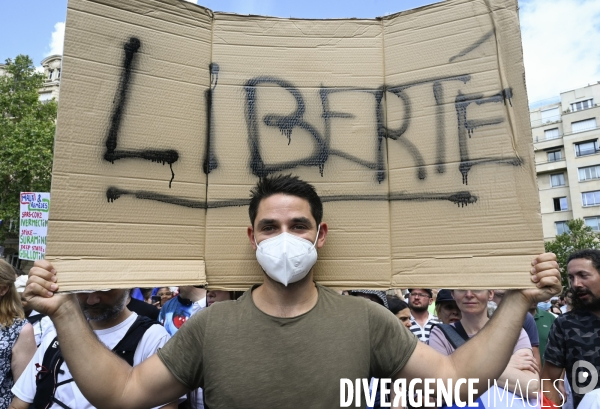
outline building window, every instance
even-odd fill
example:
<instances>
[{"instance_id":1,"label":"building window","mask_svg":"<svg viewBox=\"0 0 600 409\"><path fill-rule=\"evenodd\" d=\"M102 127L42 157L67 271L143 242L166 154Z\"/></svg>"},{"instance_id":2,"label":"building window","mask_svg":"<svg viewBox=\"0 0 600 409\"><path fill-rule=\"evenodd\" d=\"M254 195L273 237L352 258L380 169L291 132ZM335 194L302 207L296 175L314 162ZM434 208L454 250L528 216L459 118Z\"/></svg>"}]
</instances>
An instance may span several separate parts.
<instances>
[{"instance_id":1,"label":"building window","mask_svg":"<svg viewBox=\"0 0 600 409\"><path fill-rule=\"evenodd\" d=\"M560 173L558 174L554 174L550 175L551 186L553 187L564 186L565 184L565 182L564 173Z\"/></svg>"},{"instance_id":2,"label":"building window","mask_svg":"<svg viewBox=\"0 0 600 409\"><path fill-rule=\"evenodd\" d=\"M594 165L596 166L583 167L578 169L579 181L582 181L596 179L600 178L600 165Z\"/></svg>"},{"instance_id":3,"label":"building window","mask_svg":"<svg viewBox=\"0 0 600 409\"><path fill-rule=\"evenodd\" d=\"M554 210L557 211L564 211L568 210L568 204L567 199L568 198L564 197L553 198L554 206Z\"/></svg>"},{"instance_id":4,"label":"building window","mask_svg":"<svg viewBox=\"0 0 600 409\"><path fill-rule=\"evenodd\" d=\"M558 107L550 109L541 111L541 113L542 123L555 122L560 120L560 112Z\"/></svg>"},{"instance_id":5,"label":"building window","mask_svg":"<svg viewBox=\"0 0 600 409\"><path fill-rule=\"evenodd\" d=\"M585 224L590 227L596 232L600 231L600 216L596 216L592 217L588 217L584 218Z\"/></svg>"},{"instance_id":6,"label":"building window","mask_svg":"<svg viewBox=\"0 0 600 409\"><path fill-rule=\"evenodd\" d=\"M544 138L547 139L555 139L560 137L558 128L551 128L553 129L548 129L544 131Z\"/></svg>"},{"instance_id":7,"label":"building window","mask_svg":"<svg viewBox=\"0 0 600 409\"><path fill-rule=\"evenodd\" d=\"M567 225L567 222L565 221L557 221L559 222L555 222L557 236L558 235L566 233L570 233L570 231Z\"/></svg>"},{"instance_id":8,"label":"building window","mask_svg":"<svg viewBox=\"0 0 600 409\"><path fill-rule=\"evenodd\" d=\"M598 152L598 142L597 140L595 141L590 141L586 142L578 143L575 144L575 149L576 155L577 157L594 154Z\"/></svg>"},{"instance_id":9,"label":"building window","mask_svg":"<svg viewBox=\"0 0 600 409\"><path fill-rule=\"evenodd\" d=\"M589 99L587 100L576 102L571 104L571 110L574 111L578 111L590 108L593 106L593 99Z\"/></svg>"},{"instance_id":10,"label":"building window","mask_svg":"<svg viewBox=\"0 0 600 409\"><path fill-rule=\"evenodd\" d=\"M44 92L39 94L39 101L43 102L47 102L52 100L52 93L50 92Z\"/></svg>"},{"instance_id":11,"label":"building window","mask_svg":"<svg viewBox=\"0 0 600 409\"><path fill-rule=\"evenodd\" d=\"M553 162L558 161L562 159L562 155L560 150L558 151L554 151L548 152L548 162Z\"/></svg>"},{"instance_id":12,"label":"building window","mask_svg":"<svg viewBox=\"0 0 600 409\"><path fill-rule=\"evenodd\" d=\"M590 192L583 192L582 195L582 202L584 207L600 205L600 191L592 191Z\"/></svg>"},{"instance_id":13,"label":"building window","mask_svg":"<svg viewBox=\"0 0 600 409\"><path fill-rule=\"evenodd\" d=\"M594 129L596 128L596 118L591 118L585 120L573 122L571 123L572 127L572 133L576 133Z\"/></svg>"}]
</instances>

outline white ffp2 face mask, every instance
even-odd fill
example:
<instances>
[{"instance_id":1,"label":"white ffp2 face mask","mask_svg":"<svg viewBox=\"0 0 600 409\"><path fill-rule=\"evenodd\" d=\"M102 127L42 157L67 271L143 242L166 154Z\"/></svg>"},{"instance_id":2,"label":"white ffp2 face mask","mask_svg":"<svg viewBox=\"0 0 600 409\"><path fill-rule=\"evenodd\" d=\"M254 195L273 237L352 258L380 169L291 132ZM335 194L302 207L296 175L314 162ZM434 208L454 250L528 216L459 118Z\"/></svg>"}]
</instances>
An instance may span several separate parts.
<instances>
[{"instance_id":1,"label":"white ffp2 face mask","mask_svg":"<svg viewBox=\"0 0 600 409\"><path fill-rule=\"evenodd\" d=\"M304 239L285 232L275 237L264 240L259 244L257 244L256 256L257 260L267 275L274 280L281 283L287 287L290 283L297 282L307 275L317 260L317 252L315 247L319 236L320 226L314 243Z\"/></svg>"}]
</instances>

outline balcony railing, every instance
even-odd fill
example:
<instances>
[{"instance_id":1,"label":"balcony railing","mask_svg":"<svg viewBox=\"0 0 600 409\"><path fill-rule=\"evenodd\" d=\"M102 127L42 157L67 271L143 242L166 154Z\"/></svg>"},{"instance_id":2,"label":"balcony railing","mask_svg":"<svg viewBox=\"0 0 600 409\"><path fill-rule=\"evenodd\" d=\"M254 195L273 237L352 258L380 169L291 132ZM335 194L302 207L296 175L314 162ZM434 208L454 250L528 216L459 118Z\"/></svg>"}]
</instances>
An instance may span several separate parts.
<instances>
[{"instance_id":1,"label":"balcony railing","mask_svg":"<svg viewBox=\"0 0 600 409\"><path fill-rule=\"evenodd\" d=\"M546 137L536 137L535 139L535 143L543 142L551 140L561 139L563 136L563 134L560 134L556 136Z\"/></svg>"},{"instance_id":2,"label":"balcony railing","mask_svg":"<svg viewBox=\"0 0 600 409\"><path fill-rule=\"evenodd\" d=\"M531 121L531 127L533 128L562 122L561 121L561 115L557 115L550 117Z\"/></svg>"}]
</instances>

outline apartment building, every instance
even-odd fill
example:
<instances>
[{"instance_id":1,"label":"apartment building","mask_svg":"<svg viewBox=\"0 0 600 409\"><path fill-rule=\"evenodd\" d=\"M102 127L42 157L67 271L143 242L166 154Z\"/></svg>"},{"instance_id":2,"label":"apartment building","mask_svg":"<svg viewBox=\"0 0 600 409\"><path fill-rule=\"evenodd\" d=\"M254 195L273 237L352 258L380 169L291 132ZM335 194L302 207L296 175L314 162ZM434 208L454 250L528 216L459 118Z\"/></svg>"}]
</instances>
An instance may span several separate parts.
<instances>
[{"instance_id":1,"label":"apartment building","mask_svg":"<svg viewBox=\"0 0 600 409\"><path fill-rule=\"evenodd\" d=\"M581 218L593 229L600 232L600 152L598 140L600 136L600 82L588 86L561 93L560 100L539 107L530 111L530 115L541 209L544 238L549 240L566 231L566 221L576 218Z\"/></svg>"},{"instance_id":2,"label":"apartment building","mask_svg":"<svg viewBox=\"0 0 600 409\"><path fill-rule=\"evenodd\" d=\"M45 79L41 89L39 91L40 101L48 101L54 98L54 99L58 100L60 84L60 80L62 60L62 55L51 55L42 60L41 64ZM6 75L5 64L0 64L0 76Z\"/></svg>"},{"instance_id":3,"label":"apartment building","mask_svg":"<svg viewBox=\"0 0 600 409\"><path fill-rule=\"evenodd\" d=\"M41 101L48 101L54 98L54 99L58 101L59 94L62 59L62 55L51 55L42 60L41 63L46 78L42 88L39 91Z\"/></svg>"}]
</instances>

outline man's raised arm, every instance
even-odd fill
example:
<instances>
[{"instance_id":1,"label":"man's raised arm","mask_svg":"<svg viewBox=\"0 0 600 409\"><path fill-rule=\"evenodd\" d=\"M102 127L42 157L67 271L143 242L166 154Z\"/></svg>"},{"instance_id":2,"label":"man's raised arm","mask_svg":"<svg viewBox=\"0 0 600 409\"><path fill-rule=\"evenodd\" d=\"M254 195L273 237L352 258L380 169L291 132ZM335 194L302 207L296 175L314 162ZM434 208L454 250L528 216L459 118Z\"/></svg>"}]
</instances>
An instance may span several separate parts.
<instances>
[{"instance_id":1,"label":"man's raised arm","mask_svg":"<svg viewBox=\"0 0 600 409\"><path fill-rule=\"evenodd\" d=\"M545 253L533 260L531 270L531 279L537 288L522 290L507 291L504 300L490 320L479 333L449 356L444 356L426 345L419 343L410 359L396 377L410 379L415 378L426 379L424 378L453 379L452 386L459 379L478 379L479 383L475 387L480 395L488 389L488 380L492 384L504 371L509 361L521 330L525 316L530 305L550 298L561 291L561 281L555 254ZM461 386L461 399L467 400L467 384ZM526 384L520 386L526 389Z\"/></svg>"},{"instance_id":2,"label":"man's raised arm","mask_svg":"<svg viewBox=\"0 0 600 409\"><path fill-rule=\"evenodd\" d=\"M175 378L158 357L154 355L133 368L103 345L96 337L89 326L74 295L54 293L58 290L56 272L48 261L38 260L31 270L24 298L36 310L49 316L55 325L62 353L77 385L85 397L97 408L145 408L159 406L175 400L186 393L187 389Z\"/></svg>"}]
</instances>

